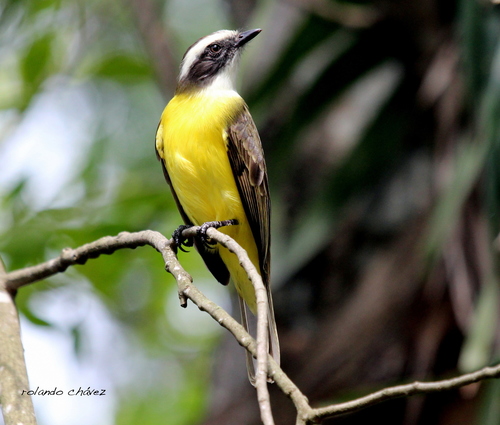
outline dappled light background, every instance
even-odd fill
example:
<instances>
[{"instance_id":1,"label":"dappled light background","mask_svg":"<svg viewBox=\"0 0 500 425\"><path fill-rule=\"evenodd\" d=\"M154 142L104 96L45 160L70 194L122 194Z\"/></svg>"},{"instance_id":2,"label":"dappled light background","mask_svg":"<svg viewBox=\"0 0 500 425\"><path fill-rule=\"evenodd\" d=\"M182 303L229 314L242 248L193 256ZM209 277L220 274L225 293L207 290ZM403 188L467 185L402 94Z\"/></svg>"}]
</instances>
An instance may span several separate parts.
<instances>
[{"instance_id":1,"label":"dappled light background","mask_svg":"<svg viewBox=\"0 0 500 425\"><path fill-rule=\"evenodd\" d=\"M417 379L436 379L476 369L499 359L498 217L500 142L500 6L473 0L384 1L272 0L6 0L0 4L0 254L9 271L51 259L67 246L76 247L106 235L150 229L169 235L182 222L154 154L154 135L161 111L173 93L178 67L184 51L198 38L221 28L263 28L243 54L238 84L261 133L268 165L272 199L272 281L284 369L315 405L349 399L386 386ZM105 397L33 396L39 424L258 424L256 393L247 381L243 351L217 324L192 306L180 309L174 279L164 271L161 256L147 247L102 257L19 291L16 300L20 311L31 389L106 389ZM487 382L444 394L393 401L338 419L335 423L356 424L380 420L387 424L499 424L500 383ZM231 291L214 281L194 251L179 257L203 293L229 311L235 311ZM273 386L272 401L277 425L294 423L293 407Z\"/></svg>"}]
</instances>

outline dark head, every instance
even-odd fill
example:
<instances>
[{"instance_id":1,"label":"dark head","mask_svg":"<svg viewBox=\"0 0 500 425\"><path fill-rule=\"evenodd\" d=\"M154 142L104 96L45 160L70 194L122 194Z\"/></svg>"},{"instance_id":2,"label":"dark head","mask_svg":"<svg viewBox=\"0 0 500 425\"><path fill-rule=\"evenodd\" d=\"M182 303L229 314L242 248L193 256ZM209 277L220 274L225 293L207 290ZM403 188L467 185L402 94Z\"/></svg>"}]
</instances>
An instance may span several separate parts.
<instances>
[{"instance_id":1,"label":"dark head","mask_svg":"<svg viewBox=\"0 0 500 425\"><path fill-rule=\"evenodd\" d=\"M232 89L234 76L237 66L236 66L243 46L261 32L260 28L243 32L227 30L221 30L200 39L187 50L182 61L177 90L179 92L199 89L211 87L224 89Z\"/></svg>"}]
</instances>

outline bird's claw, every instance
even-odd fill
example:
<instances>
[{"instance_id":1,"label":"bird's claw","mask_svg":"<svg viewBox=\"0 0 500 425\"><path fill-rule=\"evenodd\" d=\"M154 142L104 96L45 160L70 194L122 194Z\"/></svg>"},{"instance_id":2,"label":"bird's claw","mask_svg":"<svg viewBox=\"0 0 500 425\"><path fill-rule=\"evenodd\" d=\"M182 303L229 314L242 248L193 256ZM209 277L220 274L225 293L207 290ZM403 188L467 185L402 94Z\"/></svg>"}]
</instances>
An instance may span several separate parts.
<instances>
[{"instance_id":1,"label":"bird's claw","mask_svg":"<svg viewBox=\"0 0 500 425\"><path fill-rule=\"evenodd\" d=\"M215 243L211 243L211 239L207 236L207 232L209 228L213 228L217 229L221 227L239 224L237 219L232 219L230 220L216 221L206 222L201 225L197 231L197 235L200 240L205 247L209 249L213 249Z\"/></svg>"},{"instance_id":2,"label":"bird's claw","mask_svg":"<svg viewBox=\"0 0 500 425\"><path fill-rule=\"evenodd\" d=\"M192 227L194 227L191 225L180 225L172 234L173 241L176 247L178 247L181 251L185 252L189 252L183 248L183 246L188 247L192 247L194 242L192 237L190 238L186 238L182 235L183 231Z\"/></svg>"}]
</instances>

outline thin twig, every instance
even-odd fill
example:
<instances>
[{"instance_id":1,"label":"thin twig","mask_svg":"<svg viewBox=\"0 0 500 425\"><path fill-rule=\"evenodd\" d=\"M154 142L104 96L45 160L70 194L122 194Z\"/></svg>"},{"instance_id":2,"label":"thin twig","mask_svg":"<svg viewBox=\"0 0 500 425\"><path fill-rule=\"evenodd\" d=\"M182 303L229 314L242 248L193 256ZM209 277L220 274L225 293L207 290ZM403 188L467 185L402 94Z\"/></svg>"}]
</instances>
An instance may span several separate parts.
<instances>
[{"instance_id":1,"label":"thin twig","mask_svg":"<svg viewBox=\"0 0 500 425\"><path fill-rule=\"evenodd\" d=\"M426 394L459 388L482 380L496 378L500 378L500 364L485 367L477 371L449 379L431 382L415 382L408 384L389 387L360 398L347 402L332 405L320 408L312 409L308 421L313 422L327 417L336 416L362 409L387 400L402 397L406 397L418 394Z\"/></svg>"}]
</instances>

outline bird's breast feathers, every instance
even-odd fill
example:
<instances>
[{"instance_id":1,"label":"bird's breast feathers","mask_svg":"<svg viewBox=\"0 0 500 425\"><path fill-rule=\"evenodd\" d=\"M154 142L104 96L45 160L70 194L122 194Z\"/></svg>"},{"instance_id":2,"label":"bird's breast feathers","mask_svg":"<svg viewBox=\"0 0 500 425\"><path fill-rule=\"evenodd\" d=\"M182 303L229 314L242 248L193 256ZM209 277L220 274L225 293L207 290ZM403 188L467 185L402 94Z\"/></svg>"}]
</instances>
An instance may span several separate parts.
<instances>
[{"instance_id":1,"label":"bird's breast feathers","mask_svg":"<svg viewBox=\"0 0 500 425\"><path fill-rule=\"evenodd\" d=\"M207 221L228 219L228 214L241 214L241 203L232 172L227 152L226 129L231 123L244 109L244 101L235 91L213 93L207 92L193 95L179 93L168 104L162 116L156 139L157 150L165 165L175 191L186 212L195 225Z\"/></svg>"}]
</instances>

